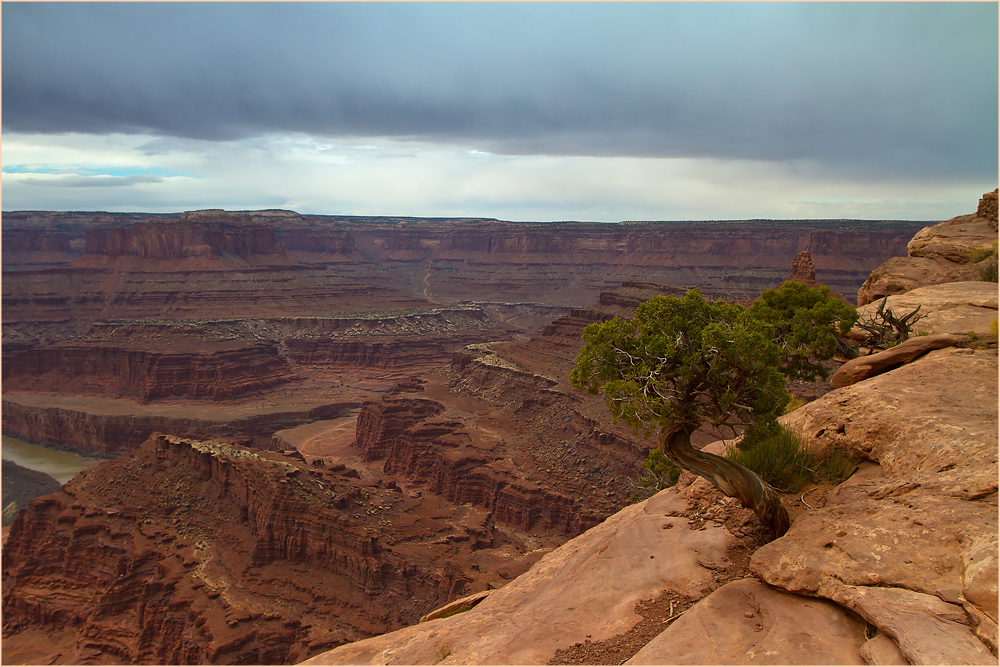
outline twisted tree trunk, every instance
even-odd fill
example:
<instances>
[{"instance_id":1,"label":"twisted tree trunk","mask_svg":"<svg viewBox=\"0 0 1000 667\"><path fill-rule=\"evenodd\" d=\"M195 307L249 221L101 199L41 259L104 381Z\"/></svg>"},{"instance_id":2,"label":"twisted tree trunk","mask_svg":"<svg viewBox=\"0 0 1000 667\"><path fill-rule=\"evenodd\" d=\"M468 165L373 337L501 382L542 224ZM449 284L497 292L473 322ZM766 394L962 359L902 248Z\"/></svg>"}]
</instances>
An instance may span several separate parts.
<instances>
[{"instance_id":1,"label":"twisted tree trunk","mask_svg":"<svg viewBox=\"0 0 1000 667\"><path fill-rule=\"evenodd\" d=\"M727 495L739 499L745 508L754 510L761 523L771 531L773 538L781 537L788 529L791 523L788 514L774 489L749 469L725 458L694 449L689 439L696 426L682 423L673 423L662 428L659 433L659 448L675 465L706 479Z\"/></svg>"}]
</instances>

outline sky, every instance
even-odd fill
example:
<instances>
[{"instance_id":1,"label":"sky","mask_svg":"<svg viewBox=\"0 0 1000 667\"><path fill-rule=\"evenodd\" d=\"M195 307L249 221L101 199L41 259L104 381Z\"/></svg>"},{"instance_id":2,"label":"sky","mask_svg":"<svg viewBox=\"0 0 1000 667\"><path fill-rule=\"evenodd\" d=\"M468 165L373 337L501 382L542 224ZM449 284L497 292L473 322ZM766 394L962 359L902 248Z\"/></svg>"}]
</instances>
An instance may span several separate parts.
<instances>
[{"instance_id":1,"label":"sky","mask_svg":"<svg viewBox=\"0 0 1000 667\"><path fill-rule=\"evenodd\" d=\"M318 214L483 217L528 221L690 220L832 218L939 220L974 211L980 195L998 186L998 5L994 2L787 3L579 2L421 3L94 3L4 2L2 9L2 209L172 212L208 208L237 210L279 208Z\"/></svg>"}]
</instances>

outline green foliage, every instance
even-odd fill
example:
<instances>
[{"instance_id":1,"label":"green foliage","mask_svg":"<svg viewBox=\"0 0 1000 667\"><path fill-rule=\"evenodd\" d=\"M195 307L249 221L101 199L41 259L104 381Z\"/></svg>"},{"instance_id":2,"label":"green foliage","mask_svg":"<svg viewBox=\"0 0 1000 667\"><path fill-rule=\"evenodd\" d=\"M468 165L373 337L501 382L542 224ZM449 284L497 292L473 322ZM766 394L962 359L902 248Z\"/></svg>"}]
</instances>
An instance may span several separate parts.
<instances>
[{"instance_id":1,"label":"green foliage","mask_svg":"<svg viewBox=\"0 0 1000 667\"><path fill-rule=\"evenodd\" d=\"M789 432L782 431L751 443L742 442L736 447L732 447L727 450L726 457L753 471L774 488L783 492L796 492L805 484L814 478L815 459L810 452L802 447L799 439Z\"/></svg>"},{"instance_id":2,"label":"green foliage","mask_svg":"<svg viewBox=\"0 0 1000 667\"><path fill-rule=\"evenodd\" d=\"M783 410L783 414L788 414L806 405L806 401L801 398L801 397L793 395Z\"/></svg>"},{"instance_id":3,"label":"green foliage","mask_svg":"<svg viewBox=\"0 0 1000 667\"><path fill-rule=\"evenodd\" d=\"M998 282L998 261L996 255L984 261L977 267L976 278L981 281L994 282L994 283Z\"/></svg>"},{"instance_id":4,"label":"green foliage","mask_svg":"<svg viewBox=\"0 0 1000 667\"><path fill-rule=\"evenodd\" d=\"M996 315L989 321L989 327L990 331L994 337L1000 336L1000 325L998 325L998 319Z\"/></svg>"},{"instance_id":5,"label":"green foliage","mask_svg":"<svg viewBox=\"0 0 1000 667\"><path fill-rule=\"evenodd\" d=\"M833 448L824 460L818 462L814 455L802 445L801 440L792 432L776 422L757 429L749 429L740 442L727 450L726 457L753 471L774 488L783 492L797 492L807 483L823 480L838 484L847 479L857 467L857 462L838 450Z\"/></svg>"},{"instance_id":6,"label":"green foliage","mask_svg":"<svg viewBox=\"0 0 1000 667\"><path fill-rule=\"evenodd\" d=\"M681 470L666 458L665 454L658 449L651 449L636 480L632 485L632 489L629 496L630 502L637 502L648 498L662 490L676 484Z\"/></svg>"},{"instance_id":7,"label":"green foliage","mask_svg":"<svg viewBox=\"0 0 1000 667\"><path fill-rule=\"evenodd\" d=\"M839 449L831 449L826 457L821 461L816 469L816 477L836 485L846 481L857 470L858 464L857 460L849 456Z\"/></svg>"},{"instance_id":8,"label":"green foliage","mask_svg":"<svg viewBox=\"0 0 1000 667\"><path fill-rule=\"evenodd\" d=\"M789 378L811 381L819 377L825 379L830 375L821 362L831 359L838 350L838 337L846 335L858 318L857 310L839 299L830 297L828 286L811 288L802 283L788 281L777 290L771 289L763 292L760 300L754 302L747 311L748 315L772 324L775 330L775 342L780 346L781 372Z\"/></svg>"},{"instance_id":9,"label":"green foliage","mask_svg":"<svg viewBox=\"0 0 1000 667\"><path fill-rule=\"evenodd\" d=\"M977 263L989 258L997 256L998 248L998 242L993 242L992 247L977 247L969 251L968 256L969 263Z\"/></svg>"},{"instance_id":10,"label":"green foliage","mask_svg":"<svg viewBox=\"0 0 1000 667\"><path fill-rule=\"evenodd\" d=\"M671 422L696 425L706 421L716 424L748 424L759 418L775 418L789 398L784 388L785 378L776 370L781 360L772 325L748 314L742 308L719 301L707 303L696 288L682 298L658 296L640 305L632 320L615 319L586 327L583 336L586 343L569 378L574 386L594 394L602 393L615 420L622 420L648 436L654 429Z\"/></svg>"},{"instance_id":11,"label":"green foliage","mask_svg":"<svg viewBox=\"0 0 1000 667\"><path fill-rule=\"evenodd\" d=\"M998 282L998 242L993 242L992 248L974 248L969 253L969 258L970 262L979 264L976 271L976 278L981 281Z\"/></svg>"}]
</instances>

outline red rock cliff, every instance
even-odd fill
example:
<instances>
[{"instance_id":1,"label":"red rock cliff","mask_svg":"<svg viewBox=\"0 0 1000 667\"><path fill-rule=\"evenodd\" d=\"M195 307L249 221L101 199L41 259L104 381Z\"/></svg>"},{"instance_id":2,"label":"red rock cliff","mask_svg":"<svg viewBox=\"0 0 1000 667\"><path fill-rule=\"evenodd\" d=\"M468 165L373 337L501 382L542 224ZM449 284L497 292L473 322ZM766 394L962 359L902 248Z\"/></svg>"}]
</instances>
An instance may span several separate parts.
<instances>
[{"instance_id":1,"label":"red rock cliff","mask_svg":"<svg viewBox=\"0 0 1000 667\"><path fill-rule=\"evenodd\" d=\"M42 391L134 397L145 403L157 398L176 396L201 397L217 399L238 396L298 379L286 360L280 356L275 344L261 343L255 345L203 352L156 352L115 347L83 346L68 346L29 348L10 355L3 361L3 380L6 391Z\"/></svg>"},{"instance_id":2,"label":"red rock cliff","mask_svg":"<svg viewBox=\"0 0 1000 667\"><path fill-rule=\"evenodd\" d=\"M224 437L246 441L261 449L269 448L273 434L277 431L314 421L344 417L358 407L357 403L348 402L327 404L304 410L284 410L231 419L196 418L179 414L109 414L89 412L48 405L35 405L22 402L26 397L19 395L17 400L4 399L2 405L2 425L4 433L32 442L48 444L101 454L121 454L136 448L154 432L162 432L184 437Z\"/></svg>"},{"instance_id":3,"label":"red rock cliff","mask_svg":"<svg viewBox=\"0 0 1000 667\"><path fill-rule=\"evenodd\" d=\"M335 473L275 454L255 452L220 441L188 441L168 436L154 436L135 452L80 474L57 494L32 501L14 520L3 554L4 661L18 656L77 665L85 662L266 664L295 662L327 647L415 622L419 616L463 591L466 580L454 566L387 547L403 537L396 529L360 519L371 505L405 502L390 490L369 489ZM38 631L63 637L54 654L38 655Z\"/></svg>"},{"instance_id":4,"label":"red rock cliff","mask_svg":"<svg viewBox=\"0 0 1000 667\"><path fill-rule=\"evenodd\" d=\"M220 215L215 217L183 217L177 222L155 222L137 223L122 229L100 229L90 231L87 236L86 247L87 254L114 256L130 255L146 259L178 259L187 257L209 255L248 258L252 255L285 255L284 249L271 226L253 222L248 218L231 215Z\"/></svg>"}]
</instances>

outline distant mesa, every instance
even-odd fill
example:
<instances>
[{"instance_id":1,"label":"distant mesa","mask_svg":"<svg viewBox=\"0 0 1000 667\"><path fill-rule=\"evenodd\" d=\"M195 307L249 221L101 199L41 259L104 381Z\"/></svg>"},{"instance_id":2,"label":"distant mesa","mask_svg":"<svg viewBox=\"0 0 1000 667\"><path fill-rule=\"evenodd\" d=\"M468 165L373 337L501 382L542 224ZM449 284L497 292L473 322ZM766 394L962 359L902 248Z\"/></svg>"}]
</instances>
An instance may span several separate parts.
<instances>
[{"instance_id":1,"label":"distant mesa","mask_svg":"<svg viewBox=\"0 0 1000 667\"><path fill-rule=\"evenodd\" d=\"M274 230L270 225L254 221L247 216L219 211L200 211L182 214L178 222L142 222L118 229L94 229L87 232L86 253L91 255L122 256L134 256L146 259L178 259L197 256L233 256L247 259L252 255L285 255L285 251Z\"/></svg>"}]
</instances>

